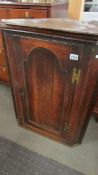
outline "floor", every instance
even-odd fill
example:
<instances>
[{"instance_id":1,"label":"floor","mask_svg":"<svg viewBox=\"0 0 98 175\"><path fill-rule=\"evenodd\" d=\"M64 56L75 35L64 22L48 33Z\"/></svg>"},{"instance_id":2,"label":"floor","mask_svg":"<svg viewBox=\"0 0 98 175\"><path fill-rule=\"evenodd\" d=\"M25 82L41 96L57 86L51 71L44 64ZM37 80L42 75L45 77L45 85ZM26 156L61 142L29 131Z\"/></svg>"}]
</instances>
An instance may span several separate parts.
<instances>
[{"instance_id":1,"label":"floor","mask_svg":"<svg viewBox=\"0 0 98 175\"><path fill-rule=\"evenodd\" d=\"M91 119L87 130L85 136L81 145L77 145L71 148L69 148L69 147L56 142L45 137L39 135L27 130L20 127L17 124L14 111L13 102L11 95L10 88L6 86L0 85L0 136L2 136L22 145L33 151L37 152L43 155L53 159L68 166L80 171L81 172L85 173L87 175L98 175L98 124L96 123L95 122L93 118Z\"/></svg>"}]
</instances>

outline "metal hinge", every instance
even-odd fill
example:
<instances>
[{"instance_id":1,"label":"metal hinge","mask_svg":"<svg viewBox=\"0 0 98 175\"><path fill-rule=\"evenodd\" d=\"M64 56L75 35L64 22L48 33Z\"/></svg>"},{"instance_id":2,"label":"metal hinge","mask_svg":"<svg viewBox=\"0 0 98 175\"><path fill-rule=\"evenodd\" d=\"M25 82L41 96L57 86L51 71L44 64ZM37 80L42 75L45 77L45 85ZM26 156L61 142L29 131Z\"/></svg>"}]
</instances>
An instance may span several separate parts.
<instances>
[{"instance_id":1,"label":"metal hinge","mask_svg":"<svg viewBox=\"0 0 98 175\"><path fill-rule=\"evenodd\" d=\"M66 122L65 121L64 128L64 132L68 132L70 128L70 123Z\"/></svg>"},{"instance_id":2,"label":"metal hinge","mask_svg":"<svg viewBox=\"0 0 98 175\"><path fill-rule=\"evenodd\" d=\"M73 68L72 80L72 84L75 84L75 82L77 86L78 84L80 79L81 71L82 70L78 70L75 68Z\"/></svg>"}]
</instances>

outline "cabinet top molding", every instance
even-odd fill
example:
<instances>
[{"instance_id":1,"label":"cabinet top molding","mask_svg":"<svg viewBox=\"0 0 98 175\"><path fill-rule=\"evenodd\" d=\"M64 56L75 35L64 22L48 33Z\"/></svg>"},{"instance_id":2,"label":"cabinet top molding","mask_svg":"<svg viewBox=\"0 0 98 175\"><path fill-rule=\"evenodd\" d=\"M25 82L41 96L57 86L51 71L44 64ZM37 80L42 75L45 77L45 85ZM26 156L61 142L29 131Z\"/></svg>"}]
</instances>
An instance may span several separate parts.
<instances>
[{"instance_id":1,"label":"cabinet top molding","mask_svg":"<svg viewBox=\"0 0 98 175\"><path fill-rule=\"evenodd\" d=\"M5 6L6 7L11 5L12 7L12 5L17 6L53 6L62 4L66 4L64 3L68 4L68 1L66 0L35 0L37 1L33 0L22 0L24 1L20 0L17 0L13 1L0 1L0 6Z\"/></svg>"},{"instance_id":2,"label":"cabinet top molding","mask_svg":"<svg viewBox=\"0 0 98 175\"><path fill-rule=\"evenodd\" d=\"M48 29L54 31L58 31L72 33L76 33L92 35L98 36L98 22L96 21L92 21L88 23L86 22L81 22L69 19L61 18L52 18L54 19L50 18L50 19L45 18L43 19L16 19L12 20L14 19L4 20L6 19L1 20L1 27L13 29L14 27L14 29L18 29L27 30L28 32L28 28L32 28L31 29L35 28L39 29L43 29L47 30Z\"/></svg>"}]
</instances>

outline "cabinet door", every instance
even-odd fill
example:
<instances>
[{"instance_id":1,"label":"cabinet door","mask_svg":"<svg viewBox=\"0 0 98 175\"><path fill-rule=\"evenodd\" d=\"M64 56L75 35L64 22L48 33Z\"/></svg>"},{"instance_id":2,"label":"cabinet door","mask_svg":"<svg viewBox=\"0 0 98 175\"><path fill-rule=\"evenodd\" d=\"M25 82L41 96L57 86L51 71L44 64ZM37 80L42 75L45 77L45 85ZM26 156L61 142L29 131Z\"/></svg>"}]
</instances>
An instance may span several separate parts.
<instances>
[{"instance_id":1,"label":"cabinet door","mask_svg":"<svg viewBox=\"0 0 98 175\"><path fill-rule=\"evenodd\" d=\"M65 140L68 129L67 123L70 121L70 112L72 105L73 97L75 86L75 82L72 82L72 76L74 68L78 69L79 60L71 60L73 55L69 54L74 54L80 56L81 50L81 46L73 44L67 43L56 41L47 41L39 39L30 38L14 36L9 35L7 39L8 44L7 47L9 63L14 94L17 117L21 124L31 129L39 132L50 137L60 141L65 142Z\"/></svg>"}]
</instances>

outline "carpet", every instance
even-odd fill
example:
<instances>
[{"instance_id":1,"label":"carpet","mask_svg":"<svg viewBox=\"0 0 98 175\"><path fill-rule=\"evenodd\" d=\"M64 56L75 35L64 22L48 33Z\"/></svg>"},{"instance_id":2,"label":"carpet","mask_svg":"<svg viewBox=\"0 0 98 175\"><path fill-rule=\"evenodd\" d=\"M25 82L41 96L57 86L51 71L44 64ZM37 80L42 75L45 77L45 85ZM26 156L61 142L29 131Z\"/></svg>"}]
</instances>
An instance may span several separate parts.
<instances>
[{"instance_id":1,"label":"carpet","mask_svg":"<svg viewBox=\"0 0 98 175\"><path fill-rule=\"evenodd\" d=\"M85 175L69 167L59 163L51 159L49 159L39 154L28 150L28 149L13 142L4 138L0 137L0 175Z\"/></svg>"}]
</instances>

